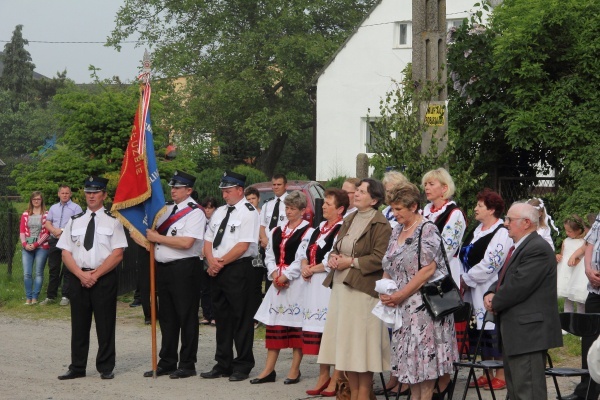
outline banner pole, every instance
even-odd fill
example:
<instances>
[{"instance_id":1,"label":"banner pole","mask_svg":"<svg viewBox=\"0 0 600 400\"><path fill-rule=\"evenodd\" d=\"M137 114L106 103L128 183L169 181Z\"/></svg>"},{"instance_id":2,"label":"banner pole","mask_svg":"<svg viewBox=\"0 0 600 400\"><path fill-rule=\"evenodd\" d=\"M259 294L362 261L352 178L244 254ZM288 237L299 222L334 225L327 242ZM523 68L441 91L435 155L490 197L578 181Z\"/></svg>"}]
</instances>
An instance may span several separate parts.
<instances>
[{"instance_id":1,"label":"banner pole","mask_svg":"<svg viewBox=\"0 0 600 400\"><path fill-rule=\"evenodd\" d=\"M156 379L157 377L157 349L156 326L156 293L155 270L154 243L150 243L150 297L151 319L151 336L152 358L152 362L153 378Z\"/></svg>"}]
</instances>

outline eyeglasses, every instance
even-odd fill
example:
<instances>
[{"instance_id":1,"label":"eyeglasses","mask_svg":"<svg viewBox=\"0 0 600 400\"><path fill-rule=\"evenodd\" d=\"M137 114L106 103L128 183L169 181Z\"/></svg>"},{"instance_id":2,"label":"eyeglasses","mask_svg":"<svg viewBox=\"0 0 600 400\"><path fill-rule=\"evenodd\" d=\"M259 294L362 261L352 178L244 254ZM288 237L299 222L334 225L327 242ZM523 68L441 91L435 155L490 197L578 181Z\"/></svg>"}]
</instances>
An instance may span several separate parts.
<instances>
[{"instance_id":1,"label":"eyeglasses","mask_svg":"<svg viewBox=\"0 0 600 400\"><path fill-rule=\"evenodd\" d=\"M42 199L40 198L36 198L32 199L32 201L42 201Z\"/></svg>"},{"instance_id":2,"label":"eyeglasses","mask_svg":"<svg viewBox=\"0 0 600 400\"><path fill-rule=\"evenodd\" d=\"M517 218L505 216L504 219L506 223L510 224L511 222L512 221L525 219L529 219L527 218L521 217L517 217Z\"/></svg>"}]
</instances>

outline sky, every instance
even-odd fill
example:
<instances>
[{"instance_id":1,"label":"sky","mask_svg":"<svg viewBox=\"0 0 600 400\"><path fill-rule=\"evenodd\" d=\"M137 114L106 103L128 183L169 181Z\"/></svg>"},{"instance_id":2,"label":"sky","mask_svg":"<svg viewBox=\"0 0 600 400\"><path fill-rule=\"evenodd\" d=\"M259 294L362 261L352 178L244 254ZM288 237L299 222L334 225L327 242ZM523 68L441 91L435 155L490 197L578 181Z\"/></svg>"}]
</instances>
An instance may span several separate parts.
<instances>
[{"instance_id":1,"label":"sky","mask_svg":"<svg viewBox=\"0 0 600 400\"><path fill-rule=\"evenodd\" d=\"M136 48L134 43L123 44L121 52L103 45L110 33L114 29L116 13L126 0L0 0L0 51L3 51L6 41L10 41L16 25L23 24L23 37L29 40L28 50L36 67L35 71L47 77L53 77L59 71L67 70L67 77L78 83L87 83L92 82L88 68L90 64L102 70L97 74L103 79L118 76L123 82L134 80L141 69L141 61L144 51L143 47ZM101 42L97 43L36 43L36 41L61 42Z\"/></svg>"}]
</instances>

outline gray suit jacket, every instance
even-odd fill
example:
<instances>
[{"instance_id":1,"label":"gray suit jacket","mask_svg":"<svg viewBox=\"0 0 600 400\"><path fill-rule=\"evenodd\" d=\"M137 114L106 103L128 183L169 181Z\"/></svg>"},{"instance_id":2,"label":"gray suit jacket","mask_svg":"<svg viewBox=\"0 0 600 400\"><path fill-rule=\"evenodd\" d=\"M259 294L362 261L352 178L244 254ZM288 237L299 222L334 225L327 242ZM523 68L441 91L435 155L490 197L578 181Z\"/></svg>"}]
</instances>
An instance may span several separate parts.
<instances>
[{"instance_id":1,"label":"gray suit jacket","mask_svg":"<svg viewBox=\"0 0 600 400\"><path fill-rule=\"evenodd\" d=\"M496 292L496 283L490 286L488 292L495 292L491 305L496 312L496 321L499 326L504 355L510 356L545 350L556 347L561 347L563 343L557 305L557 264L554 252L549 245L537 232L533 232L524 240L514 252L506 267L506 271L500 286Z\"/></svg>"}]
</instances>

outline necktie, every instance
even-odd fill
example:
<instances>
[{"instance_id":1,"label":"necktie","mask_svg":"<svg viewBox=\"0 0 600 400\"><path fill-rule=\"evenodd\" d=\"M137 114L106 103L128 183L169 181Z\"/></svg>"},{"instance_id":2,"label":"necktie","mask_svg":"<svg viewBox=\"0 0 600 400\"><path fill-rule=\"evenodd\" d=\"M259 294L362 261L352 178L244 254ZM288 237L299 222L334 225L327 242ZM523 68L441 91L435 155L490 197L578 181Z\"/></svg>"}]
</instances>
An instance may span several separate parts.
<instances>
[{"instance_id":1,"label":"necktie","mask_svg":"<svg viewBox=\"0 0 600 400\"><path fill-rule=\"evenodd\" d=\"M236 208L233 206L229 206L225 217L222 221L220 225L217 233L214 239L213 244L213 248L217 248L220 244L222 241L227 223L229 219L231 212Z\"/></svg>"},{"instance_id":2,"label":"necktie","mask_svg":"<svg viewBox=\"0 0 600 400\"><path fill-rule=\"evenodd\" d=\"M62 220L65 206L65 204L61 204L61 213L60 217L59 224L58 228L63 228Z\"/></svg>"},{"instance_id":3,"label":"necktie","mask_svg":"<svg viewBox=\"0 0 600 400\"><path fill-rule=\"evenodd\" d=\"M87 227L84 239L84 247L88 252L93 246L94 237L95 229L95 213L91 213L91 217Z\"/></svg>"},{"instance_id":4,"label":"necktie","mask_svg":"<svg viewBox=\"0 0 600 400\"><path fill-rule=\"evenodd\" d=\"M171 213L170 216L174 215L177 211L178 207L176 204L173 208Z\"/></svg>"},{"instance_id":5,"label":"necktie","mask_svg":"<svg viewBox=\"0 0 600 400\"><path fill-rule=\"evenodd\" d=\"M507 268L509 262L516 247L512 246L511 246L504 264L501 270L499 278L497 282L496 290L497 292L505 275Z\"/></svg>"},{"instance_id":6,"label":"necktie","mask_svg":"<svg viewBox=\"0 0 600 400\"><path fill-rule=\"evenodd\" d=\"M271 220L269 226L269 230L271 230L277 226L278 224L279 215L280 203L281 200L278 198L275 204L274 209Z\"/></svg>"}]
</instances>

